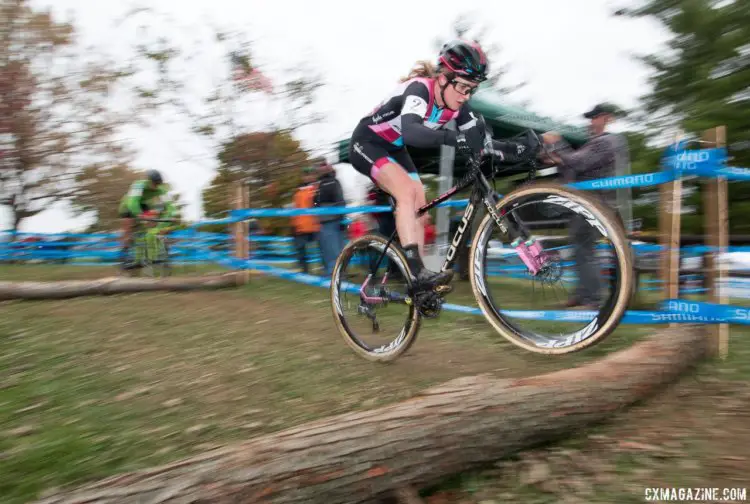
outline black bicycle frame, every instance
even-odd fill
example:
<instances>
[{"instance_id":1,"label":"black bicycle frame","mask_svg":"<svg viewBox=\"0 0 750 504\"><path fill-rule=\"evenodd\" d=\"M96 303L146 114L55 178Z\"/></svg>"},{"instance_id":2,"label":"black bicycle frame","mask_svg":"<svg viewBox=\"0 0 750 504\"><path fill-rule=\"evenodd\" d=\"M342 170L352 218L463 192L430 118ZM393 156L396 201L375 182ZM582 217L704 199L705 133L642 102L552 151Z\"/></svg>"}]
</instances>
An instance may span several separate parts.
<instances>
[{"instance_id":1,"label":"black bicycle frame","mask_svg":"<svg viewBox=\"0 0 750 504\"><path fill-rule=\"evenodd\" d=\"M464 238L465 233L472 221L477 204L482 200L488 212L493 218L503 232L507 233L510 227L512 232L516 231L512 221L509 227L496 211L497 199L493 189L477 164L472 163L469 172L453 187L417 210L416 217L420 217L433 208L452 197L459 192L474 185L465 211L457 230L454 235L442 266L441 271L445 271L453 267L456 259L456 253ZM397 234L394 230L373 269L372 274L376 271L386 254L389 247Z\"/></svg>"}]
</instances>

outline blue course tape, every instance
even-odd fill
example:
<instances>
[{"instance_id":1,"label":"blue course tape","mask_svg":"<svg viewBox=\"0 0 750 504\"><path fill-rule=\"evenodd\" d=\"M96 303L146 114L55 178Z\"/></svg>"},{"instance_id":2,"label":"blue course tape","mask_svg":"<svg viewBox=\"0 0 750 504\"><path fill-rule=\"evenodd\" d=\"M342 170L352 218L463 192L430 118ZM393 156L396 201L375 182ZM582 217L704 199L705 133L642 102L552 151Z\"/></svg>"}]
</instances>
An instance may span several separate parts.
<instances>
[{"instance_id":1,"label":"blue course tape","mask_svg":"<svg viewBox=\"0 0 750 504\"><path fill-rule=\"evenodd\" d=\"M604 178L567 184L571 187L583 190L599 190L654 186L670 182L684 175L697 175L709 177L724 176L736 180L750 180L750 169L729 167L723 166L727 159L726 149L719 148L685 151L679 146L670 146L661 162L664 170L657 172ZM374 206L324 208L310 208L302 209L294 208L248 209L232 210L227 218L206 220L192 224L193 228L211 224L227 224L252 218L275 217L288 217L302 215L344 215L362 213L378 213L389 212L393 209L388 205ZM464 207L469 200L451 200L440 203L437 207Z\"/></svg>"},{"instance_id":2,"label":"blue course tape","mask_svg":"<svg viewBox=\"0 0 750 504\"><path fill-rule=\"evenodd\" d=\"M750 169L746 168L721 166L717 165L713 166L707 164L706 166L702 166L697 170L697 174L703 177L710 178L725 177L729 180L744 181L750 180Z\"/></svg>"},{"instance_id":3,"label":"blue course tape","mask_svg":"<svg viewBox=\"0 0 750 504\"><path fill-rule=\"evenodd\" d=\"M621 322L625 324L640 324L640 325L701 322L706 323L723 323L724 319L712 319L703 315L699 320L689 307L687 313L681 310L649 311L627 311ZM295 272L251 261L244 261L233 259L228 259L223 261L241 269L248 268L267 273L277 277L322 288L330 288L330 280L323 277ZM597 312L572 310L568 311L558 310L543 311L525 310L503 310L502 312L516 318L530 320L573 322L588 322L595 316ZM710 304L732 313L732 322L750 324L750 309ZM444 303L443 309L451 311L476 315L482 315L480 308L448 303ZM357 291L356 286L348 285L347 291ZM706 303L690 303L692 304L709 305ZM684 303L690 302L678 301L680 305Z\"/></svg>"},{"instance_id":4,"label":"blue course tape","mask_svg":"<svg viewBox=\"0 0 750 504\"><path fill-rule=\"evenodd\" d=\"M613 189L639 187L645 187L659 185L675 180L676 176L673 171L664 171L644 174L610 177L589 181L585 181L568 184L571 187L583 190L592 190Z\"/></svg>"},{"instance_id":5,"label":"blue course tape","mask_svg":"<svg viewBox=\"0 0 750 504\"><path fill-rule=\"evenodd\" d=\"M234 210L230 212L230 219L238 219L242 220L250 218L273 217L288 217L304 215L341 215L361 213L377 213L392 212L392 206L381 205L379 206L341 207L317 208L290 208L244 209ZM469 200L455 200L442 202L436 207L459 207L466 206Z\"/></svg>"}]
</instances>

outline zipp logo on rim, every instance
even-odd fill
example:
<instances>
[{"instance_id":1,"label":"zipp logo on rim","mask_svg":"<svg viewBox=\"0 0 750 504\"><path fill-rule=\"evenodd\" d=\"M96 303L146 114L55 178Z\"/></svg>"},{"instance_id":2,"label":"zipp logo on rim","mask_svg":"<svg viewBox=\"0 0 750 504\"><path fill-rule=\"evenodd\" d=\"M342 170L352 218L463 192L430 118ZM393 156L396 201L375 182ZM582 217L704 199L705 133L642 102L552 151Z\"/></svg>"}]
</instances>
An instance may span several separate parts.
<instances>
[{"instance_id":1,"label":"zipp logo on rim","mask_svg":"<svg viewBox=\"0 0 750 504\"><path fill-rule=\"evenodd\" d=\"M600 231L604 237L609 237L606 229L602 223L588 210L579 204L567 198L561 196L551 195L545 199L545 201L561 205L583 216L589 223Z\"/></svg>"},{"instance_id":2,"label":"zipp logo on rim","mask_svg":"<svg viewBox=\"0 0 750 504\"><path fill-rule=\"evenodd\" d=\"M477 239L478 240L475 255L473 259L474 263L474 280L477 288L485 298L489 298L484 280L483 262L482 259L484 255L484 251L486 246L485 239L491 227L486 225L485 229Z\"/></svg>"},{"instance_id":3,"label":"zipp logo on rim","mask_svg":"<svg viewBox=\"0 0 750 504\"><path fill-rule=\"evenodd\" d=\"M397 338L395 339L387 345L384 345L374 349L373 352L376 353L386 353L391 351L399 347L403 342L405 338L406 334L406 327L404 327Z\"/></svg>"},{"instance_id":4,"label":"zipp logo on rim","mask_svg":"<svg viewBox=\"0 0 750 504\"><path fill-rule=\"evenodd\" d=\"M339 296L339 290L341 286L340 277L340 269L341 269L340 265L336 269L332 282L335 287L333 289L334 305L337 312L339 316L343 317L343 314Z\"/></svg>"},{"instance_id":5,"label":"zipp logo on rim","mask_svg":"<svg viewBox=\"0 0 750 504\"><path fill-rule=\"evenodd\" d=\"M564 348L578 343L588 338L596 332L599 328L598 317L596 317L584 328L572 334L563 340L552 340L537 344L538 346L548 348Z\"/></svg>"}]
</instances>

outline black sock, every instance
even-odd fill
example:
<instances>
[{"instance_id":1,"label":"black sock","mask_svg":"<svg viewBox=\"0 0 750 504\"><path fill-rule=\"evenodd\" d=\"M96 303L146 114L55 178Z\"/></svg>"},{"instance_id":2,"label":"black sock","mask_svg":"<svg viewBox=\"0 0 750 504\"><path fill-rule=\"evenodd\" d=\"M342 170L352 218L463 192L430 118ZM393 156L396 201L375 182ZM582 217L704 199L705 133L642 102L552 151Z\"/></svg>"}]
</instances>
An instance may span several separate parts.
<instances>
[{"instance_id":1,"label":"black sock","mask_svg":"<svg viewBox=\"0 0 750 504\"><path fill-rule=\"evenodd\" d=\"M402 247L403 248L409 267L415 275L419 273L424 267L423 263L418 250L418 245L413 244Z\"/></svg>"}]
</instances>

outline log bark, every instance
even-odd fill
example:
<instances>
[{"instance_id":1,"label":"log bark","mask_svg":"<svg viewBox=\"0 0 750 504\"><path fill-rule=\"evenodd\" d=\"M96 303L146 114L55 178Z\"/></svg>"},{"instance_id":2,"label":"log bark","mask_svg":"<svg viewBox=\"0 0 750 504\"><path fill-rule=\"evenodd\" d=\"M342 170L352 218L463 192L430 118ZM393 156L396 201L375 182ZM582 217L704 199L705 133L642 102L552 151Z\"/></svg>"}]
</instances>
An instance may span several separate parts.
<instances>
[{"instance_id":1,"label":"log bark","mask_svg":"<svg viewBox=\"0 0 750 504\"><path fill-rule=\"evenodd\" d=\"M156 291L178 291L218 289L237 286L236 274L234 272L221 275L216 275L193 277L139 278L115 277L92 280L79 280L42 282L30 281L16 282L0 281L0 301L18 299L38 300L51 299L63 299L83 296L104 295Z\"/></svg>"},{"instance_id":2,"label":"log bark","mask_svg":"<svg viewBox=\"0 0 750 504\"><path fill-rule=\"evenodd\" d=\"M519 450L562 437L573 430L600 421L671 382L705 355L705 341L701 327L684 325L655 333L651 338L588 365L534 377L500 380L484 376L461 378L427 390L412 399L378 409L335 416L223 448L162 467L120 475L76 490L54 495L38 502L45 504L100 503L242 503L263 502L286 503L368 503L393 496L404 487L420 488L478 465L493 462Z\"/></svg>"}]
</instances>

